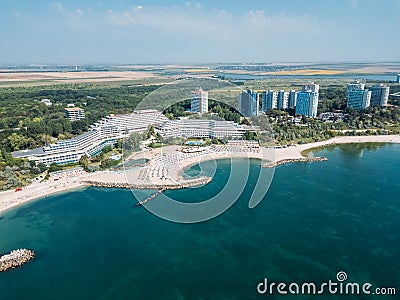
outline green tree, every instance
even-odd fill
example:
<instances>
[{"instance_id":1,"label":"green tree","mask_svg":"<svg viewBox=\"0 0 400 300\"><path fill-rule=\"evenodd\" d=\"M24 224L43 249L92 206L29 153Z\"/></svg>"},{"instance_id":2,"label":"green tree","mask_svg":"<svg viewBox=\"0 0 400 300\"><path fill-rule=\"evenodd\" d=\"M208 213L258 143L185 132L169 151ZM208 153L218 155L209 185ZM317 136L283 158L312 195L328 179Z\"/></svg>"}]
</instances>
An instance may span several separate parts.
<instances>
[{"instance_id":1,"label":"green tree","mask_svg":"<svg viewBox=\"0 0 400 300\"><path fill-rule=\"evenodd\" d=\"M79 164L86 170L88 167L90 161L88 156L85 154L86 155L82 155L79 161Z\"/></svg>"},{"instance_id":2,"label":"green tree","mask_svg":"<svg viewBox=\"0 0 400 300\"><path fill-rule=\"evenodd\" d=\"M37 167L39 168L41 173L45 172L47 170L47 166L43 163L38 163Z\"/></svg>"},{"instance_id":3,"label":"green tree","mask_svg":"<svg viewBox=\"0 0 400 300\"><path fill-rule=\"evenodd\" d=\"M21 149L21 148L24 144L25 140L24 137L14 132L7 138L11 147L13 151L17 151Z\"/></svg>"},{"instance_id":4,"label":"green tree","mask_svg":"<svg viewBox=\"0 0 400 300\"><path fill-rule=\"evenodd\" d=\"M129 137L130 138L125 139L123 143L123 148L124 150L133 151L139 151L140 149L140 142L144 140L144 138L142 134L137 133L133 132Z\"/></svg>"},{"instance_id":5,"label":"green tree","mask_svg":"<svg viewBox=\"0 0 400 300\"><path fill-rule=\"evenodd\" d=\"M50 166L48 172L49 170L49 173L58 171L62 170L62 167L56 164L57 163L52 163Z\"/></svg>"}]
</instances>

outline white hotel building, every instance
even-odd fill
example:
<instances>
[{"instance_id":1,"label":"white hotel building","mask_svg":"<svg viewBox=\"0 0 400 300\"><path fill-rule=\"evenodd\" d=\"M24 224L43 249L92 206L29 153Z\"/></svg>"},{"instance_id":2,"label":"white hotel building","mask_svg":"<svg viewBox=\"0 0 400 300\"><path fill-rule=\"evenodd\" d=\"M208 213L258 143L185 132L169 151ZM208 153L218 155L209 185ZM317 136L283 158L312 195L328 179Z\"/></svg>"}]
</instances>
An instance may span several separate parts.
<instances>
[{"instance_id":1,"label":"white hotel building","mask_svg":"<svg viewBox=\"0 0 400 300\"><path fill-rule=\"evenodd\" d=\"M252 126L240 125L231 121L203 120L197 119L183 119L169 121L161 124L157 128L157 132L164 138L176 137L185 138L195 137L200 138L216 138L220 139L224 138L235 139L241 139L247 131L254 131L258 129Z\"/></svg>"},{"instance_id":2,"label":"white hotel building","mask_svg":"<svg viewBox=\"0 0 400 300\"><path fill-rule=\"evenodd\" d=\"M207 91L203 91L201 88L197 88L196 90L191 93L191 112L198 113L207 113L208 111L208 93Z\"/></svg>"},{"instance_id":3,"label":"white hotel building","mask_svg":"<svg viewBox=\"0 0 400 300\"><path fill-rule=\"evenodd\" d=\"M92 125L90 131L70 139L57 141L56 143L40 148L12 152L13 158L26 158L30 160L48 165L52 163L63 164L78 162L83 155L92 156L97 155L105 147L116 143L117 139L126 137L133 132L145 132L149 125L156 125L170 120L156 110L137 111L128 115L111 115L104 118L98 122Z\"/></svg>"}]
</instances>

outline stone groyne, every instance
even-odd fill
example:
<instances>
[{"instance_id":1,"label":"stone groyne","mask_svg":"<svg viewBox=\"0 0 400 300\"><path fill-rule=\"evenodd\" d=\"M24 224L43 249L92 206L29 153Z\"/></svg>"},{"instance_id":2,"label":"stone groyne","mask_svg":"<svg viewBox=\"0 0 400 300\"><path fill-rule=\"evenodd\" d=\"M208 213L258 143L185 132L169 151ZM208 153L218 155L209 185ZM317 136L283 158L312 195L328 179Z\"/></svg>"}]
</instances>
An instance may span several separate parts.
<instances>
[{"instance_id":1,"label":"stone groyne","mask_svg":"<svg viewBox=\"0 0 400 300\"><path fill-rule=\"evenodd\" d=\"M266 168L271 168L284 164L294 162L310 162L323 161L327 161L328 159L324 157L305 157L303 158L297 158L289 159L285 159L275 162L271 162L263 164L263 167Z\"/></svg>"},{"instance_id":2,"label":"stone groyne","mask_svg":"<svg viewBox=\"0 0 400 300\"><path fill-rule=\"evenodd\" d=\"M143 205L149 201L155 198L163 192L165 190L160 190L158 191L144 200L137 203L136 206L140 206Z\"/></svg>"},{"instance_id":3,"label":"stone groyne","mask_svg":"<svg viewBox=\"0 0 400 300\"><path fill-rule=\"evenodd\" d=\"M210 177L199 177L201 178L190 180L180 180L179 182L170 184L165 183L151 183L141 184L137 183L115 182L107 182L97 181L83 180L82 183L91 186L110 188L119 188L140 189L163 190L173 190L193 187L203 185L208 183L213 179Z\"/></svg>"},{"instance_id":4,"label":"stone groyne","mask_svg":"<svg viewBox=\"0 0 400 300\"><path fill-rule=\"evenodd\" d=\"M3 272L9 269L12 269L21 266L27 262L34 258L35 254L34 251L26 249L19 249L11 251L9 254L4 255L0 257L0 272Z\"/></svg>"}]
</instances>

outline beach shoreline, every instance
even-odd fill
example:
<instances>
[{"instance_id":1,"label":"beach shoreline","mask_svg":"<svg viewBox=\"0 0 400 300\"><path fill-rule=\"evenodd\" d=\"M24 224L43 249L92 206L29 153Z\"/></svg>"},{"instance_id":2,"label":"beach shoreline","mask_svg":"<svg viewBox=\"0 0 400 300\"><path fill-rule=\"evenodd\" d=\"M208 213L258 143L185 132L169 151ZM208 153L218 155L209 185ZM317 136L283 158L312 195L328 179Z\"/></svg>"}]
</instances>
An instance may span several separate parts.
<instances>
[{"instance_id":1,"label":"beach shoreline","mask_svg":"<svg viewBox=\"0 0 400 300\"><path fill-rule=\"evenodd\" d=\"M113 187L150 189L151 187L171 189L184 188L208 183L211 179L183 179L181 175L182 170L204 161L235 158L254 158L263 160L268 156L268 161L261 162L264 167L275 167L284 163L302 161L318 161L327 160L325 158L310 156L304 156L305 152L313 151L323 147L332 146L340 144L367 143L400 143L400 135L382 135L378 136L342 136L319 142L289 146L280 148L262 148L258 151L223 151L223 146L215 146L203 152L182 154L178 146L168 146L152 151L141 152L134 154L131 158L144 157L150 159L150 163L142 167L135 167L127 171L101 171L94 173L79 172L71 175L67 172L60 178L41 183L37 182L25 187L20 191L11 190L0 192L0 215L14 208L45 197L91 186Z\"/></svg>"}]
</instances>

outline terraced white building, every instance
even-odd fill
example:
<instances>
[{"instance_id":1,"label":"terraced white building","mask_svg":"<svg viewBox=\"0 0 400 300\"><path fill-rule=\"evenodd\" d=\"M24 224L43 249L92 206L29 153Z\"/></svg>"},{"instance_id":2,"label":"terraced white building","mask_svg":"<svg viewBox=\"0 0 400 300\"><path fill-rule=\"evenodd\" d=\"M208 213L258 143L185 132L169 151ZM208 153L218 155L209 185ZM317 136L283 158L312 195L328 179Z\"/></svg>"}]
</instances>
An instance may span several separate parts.
<instances>
[{"instance_id":1,"label":"terraced white building","mask_svg":"<svg viewBox=\"0 0 400 300\"><path fill-rule=\"evenodd\" d=\"M242 138L247 131L253 131L258 130L251 126L240 125L231 121L204 120L196 119L181 119L169 121L161 124L157 127L157 130L163 138L175 137L188 138L192 137L205 138L230 138L235 139Z\"/></svg>"},{"instance_id":2,"label":"terraced white building","mask_svg":"<svg viewBox=\"0 0 400 300\"><path fill-rule=\"evenodd\" d=\"M83 155L92 156L97 155L105 147L116 143L117 139L126 137L133 132L145 132L149 125L156 125L170 120L156 110L137 111L128 115L111 115L104 118L98 122L92 125L90 131L70 139L57 141L56 143L40 148L12 152L13 158L26 158L30 160L48 165L52 163L63 164L78 162Z\"/></svg>"}]
</instances>

